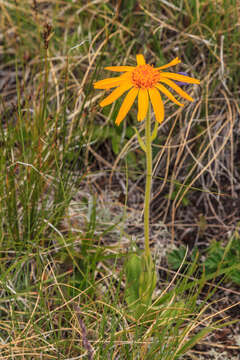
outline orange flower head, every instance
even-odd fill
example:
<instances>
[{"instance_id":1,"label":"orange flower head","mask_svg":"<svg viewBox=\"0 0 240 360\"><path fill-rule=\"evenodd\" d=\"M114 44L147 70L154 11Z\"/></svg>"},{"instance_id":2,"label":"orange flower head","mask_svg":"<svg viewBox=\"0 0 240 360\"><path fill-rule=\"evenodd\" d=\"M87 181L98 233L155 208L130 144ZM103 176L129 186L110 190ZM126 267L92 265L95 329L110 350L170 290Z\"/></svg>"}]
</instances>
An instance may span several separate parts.
<instances>
[{"instance_id":1,"label":"orange flower head","mask_svg":"<svg viewBox=\"0 0 240 360\"><path fill-rule=\"evenodd\" d=\"M173 80L191 84L200 84L199 80L181 74L169 72L164 72L161 70L180 63L180 59L176 58L167 64L157 68L145 63L143 55L139 54L136 56L137 60L137 66L120 66L106 67L107 70L124 73L118 77L108 78L94 83L94 87L97 89L106 89L115 88L111 94L101 101L100 106L103 107L112 103L122 95L128 91L127 95L123 101L116 119L116 123L118 126L128 113L137 96L138 98L138 121L142 121L146 116L149 105L149 101L151 101L156 119L160 124L164 118L164 107L160 92L167 96L172 101L179 106L183 106L166 87L166 85L174 90L180 96L190 101L194 99L190 96L177 85Z\"/></svg>"}]
</instances>

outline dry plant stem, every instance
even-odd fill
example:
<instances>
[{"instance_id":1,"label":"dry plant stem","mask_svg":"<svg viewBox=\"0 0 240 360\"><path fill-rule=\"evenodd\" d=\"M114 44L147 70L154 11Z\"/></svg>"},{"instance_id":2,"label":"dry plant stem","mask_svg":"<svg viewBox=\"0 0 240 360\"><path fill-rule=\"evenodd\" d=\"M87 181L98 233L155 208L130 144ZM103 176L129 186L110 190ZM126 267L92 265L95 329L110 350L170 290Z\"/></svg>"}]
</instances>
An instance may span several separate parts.
<instances>
[{"instance_id":1,"label":"dry plant stem","mask_svg":"<svg viewBox=\"0 0 240 360\"><path fill-rule=\"evenodd\" d=\"M144 224L145 246L145 254L147 259L151 257L149 242L149 229L150 206L151 194L152 172L152 148L151 143L152 145L151 132L151 117L150 106L149 108L145 125L145 133L146 155L146 180L145 193L144 214Z\"/></svg>"}]
</instances>

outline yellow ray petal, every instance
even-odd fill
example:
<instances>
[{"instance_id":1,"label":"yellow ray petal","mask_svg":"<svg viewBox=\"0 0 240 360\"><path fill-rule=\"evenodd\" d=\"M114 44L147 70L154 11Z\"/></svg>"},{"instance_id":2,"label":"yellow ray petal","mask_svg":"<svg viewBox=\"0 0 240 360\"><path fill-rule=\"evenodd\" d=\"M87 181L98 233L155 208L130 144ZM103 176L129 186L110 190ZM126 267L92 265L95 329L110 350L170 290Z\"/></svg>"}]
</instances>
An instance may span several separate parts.
<instances>
[{"instance_id":1,"label":"yellow ray petal","mask_svg":"<svg viewBox=\"0 0 240 360\"><path fill-rule=\"evenodd\" d=\"M146 63L143 55L142 54L138 54L136 55L137 65L145 65Z\"/></svg>"},{"instance_id":2,"label":"yellow ray petal","mask_svg":"<svg viewBox=\"0 0 240 360\"><path fill-rule=\"evenodd\" d=\"M105 67L106 70L118 72L132 71L136 68L132 66L111 66L109 67Z\"/></svg>"},{"instance_id":3,"label":"yellow ray petal","mask_svg":"<svg viewBox=\"0 0 240 360\"><path fill-rule=\"evenodd\" d=\"M167 78L184 82L189 83L196 84L200 84L200 81L197 79L183 75L169 72L163 72L162 74L161 72L161 77Z\"/></svg>"},{"instance_id":4,"label":"yellow ray petal","mask_svg":"<svg viewBox=\"0 0 240 360\"><path fill-rule=\"evenodd\" d=\"M94 88L97 89L106 89L119 86L125 79L119 76L120 77L117 77L109 78L98 81L94 83Z\"/></svg>"},{"instance_id":5,"label":"yellow ray petal","mask_svg":"<svg viewBox=\"0 0 240 360\"><path fill-rule=\"evenodd\" d=\"M177 85L172 81L166 78L167 79L161 78L161 80L160 81L166 84L172 88L182 97L190 101L194 101L194 99L184 91Z\"/></svg>"},{"instance_id":6,"label":"yellow ray petal","mask_svg":"<svg viewBox=\"0 0 240 360\"><path fill-rule=\"evenodd\" d=\"M110 104L120 97L124 92L128 90L133 86L132 83L128 82L128 83L121 85L117 88L108 96L100 103L101 108L102 107L106 106Z\"/></svg>"},{"instance_id":7,"label":"yellow ray petal","mask_svg":"<svg viewBox=\"0 0 240 360\"><path fill-rule=\"evenodd\" d=\"M116 119L116 123L118 126L125 117L130 109L138 93L138 88L132 88L128 93L125 98L122 104Z\"/></svg>"},{"instance_id":8,"label":"yellow ray petal","mask_svg":"<svg viewBox=\"0 0 240 360\"><path fill-rule=\"evenodd\" d=\"M178 101L166 87L160 84L156 84L155 87L156 87L163 93L172 101L176 104L180 106L184 106L183 104Z\"/></svg>"},{"instance_id":9,"label":"yellow ray petal","mask_svg":"<svg viewBox=\"0 0 240 360\"><path fill-rule=\"evenodd\" d=\"M163 66L155 68L158 70L163 69L173 66L174 66L179 63L181 63L181 60L176 57L176 58L172 60L172 61L167 64L163 65Z\"/></svg>"},{"instance_id":10,"label":"yellow ray petal","mask_svg":"<svg viewBox=\"0 0 240 360\"><path fill-rule=\"evenodd\" d=\"M144 120L144 119L146 116L148 109L149 104L149 100L148 91L145 89L140 89L138 95L138 113L137 120L140 121Z\"/></svg>"},{"instance_id":11,"label":"yellow ray petal","mask_svg":"<svg viewBox=\"0 0 240 360\"><path fill-rule=\"evenodd\" d=\"M159 92L156 88L151 88L147 91L149 91L149 95L152 103L153 108L157 122L161 123L163 121L164 117L164 108L160 93Z\"/></svg>"}]
</instances>

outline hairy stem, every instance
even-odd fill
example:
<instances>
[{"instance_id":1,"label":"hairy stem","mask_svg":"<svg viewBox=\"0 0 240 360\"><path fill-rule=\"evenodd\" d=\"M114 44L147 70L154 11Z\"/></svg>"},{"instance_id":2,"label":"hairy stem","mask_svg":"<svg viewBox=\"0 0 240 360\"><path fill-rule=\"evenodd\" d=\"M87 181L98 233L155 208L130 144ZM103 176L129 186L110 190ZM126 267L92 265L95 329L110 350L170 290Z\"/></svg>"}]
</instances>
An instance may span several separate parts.
<instances>
[{"instance_id":1,"label":"hairy stem","mask_svg":"<svg viewBox=\"0 0 240 360\"><path fill-rule=\"evenodd\" d=\"M151 256L150 252L149 237L150 228L149 224L150 210L151 190L152 176L152 148L151 143L152 145L151 134L151 118L150 105L147 116L147 118L145 124L145 133L146 155L146 180L145 193L144 214L144 224L145 246L145 254L147 259Z\"/></svg>"}]
</instances>

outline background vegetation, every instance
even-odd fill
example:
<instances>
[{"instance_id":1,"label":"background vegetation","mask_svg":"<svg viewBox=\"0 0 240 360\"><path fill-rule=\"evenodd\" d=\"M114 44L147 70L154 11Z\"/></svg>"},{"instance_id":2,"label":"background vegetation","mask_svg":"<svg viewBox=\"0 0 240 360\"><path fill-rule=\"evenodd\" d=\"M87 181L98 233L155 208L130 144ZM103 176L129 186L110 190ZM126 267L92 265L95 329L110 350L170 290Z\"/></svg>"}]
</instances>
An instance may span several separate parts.
<instances>
[{"instance_id":1,"label":"background vegetation","mask_svg":"<svg viewBox=\"0 0 240 360\"><path fill-rule=\"evenodd\" d=\"M239 228L240 212L240 132L239 111L240 78L239 55L240 51L239 30L240 0L149 0L100 0L88 1L0 0L0 147L0 359L238 359L240 340L239 320L240 248ZM147 315L137 320L129 312L124 300L125 280L123 266L127 253L143 246L144 157L133 128L136 124L136 106L119 128L113 123L121 101L100 110L98 103L104 94L93 89L92 82L106 76L104 67L111 65L135 65L136 53L143 53L149 63L159 66L177 56L183 61L176 69L201 80L201 86L185 87L196 101L181 109L164 99L166 116L154 145L154 177L152 207L152 247L159 274L156 302Z\"/></svg>"}]
</instances>

